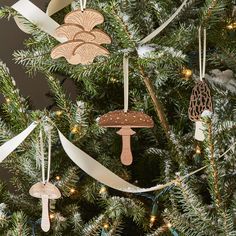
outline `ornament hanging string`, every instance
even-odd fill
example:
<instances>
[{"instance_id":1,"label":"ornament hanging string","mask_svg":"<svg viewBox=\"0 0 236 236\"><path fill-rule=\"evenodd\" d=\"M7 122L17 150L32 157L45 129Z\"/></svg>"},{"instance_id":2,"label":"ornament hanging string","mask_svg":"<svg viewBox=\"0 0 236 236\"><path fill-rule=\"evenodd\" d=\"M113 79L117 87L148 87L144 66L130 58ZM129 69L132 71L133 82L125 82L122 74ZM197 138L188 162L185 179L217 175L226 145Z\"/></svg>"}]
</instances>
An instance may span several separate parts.
<instances>
[{"instance_id":1,"label":"ornament hanging string","mask_svg":"<svg viewBox=\"0 0 236 236\"><path fill-rule=\"evenodd\" d=\"M124 79L124 112L127 112L128 111L129 97L129 58L127 54L124 54L123 59L123 63Z\"/></svg>"},{"instance_id":2,"label":"ornament hanging string","mask_svg":"<svg viewBox=\"0 0 236 236\"><path fill-rule=\"evenodd\" d=\"M200 26L198 31L199 37L199 65L200 77L200 81L202 81L204 77L205 79L206 63L206 28L203 29L203 60L202 57L202 34L201 36L202 32L202 27Z\"/></svg>"},{"instance_id":3,"label":"ornament hanging string","mask_svg":"<svg viewBox=\"0 0 236 236\"><path fill-rule=\"evenodd\" d=\"M86 6L87 0L80 0L80 6L82 13L86 8Z\"/></svg>"},{"instance_id":4,"label":"ornament hanging string","mask_svg":"<svg viewBox=\"0 0 236 236\"><path fill-rule=\"evenodd\" d=\"M41 161L42 177L42 181L45 185L45 165L44 160L45 162L44 158L45 160L44 149L44 144L43 140L42 129L40 129L39 137L40 141L40 151Z\"/></svg>"},{"instance_id":5,"label":"ornament hanging string","mask_svg":"<svg viewBox=\"0 0 236 236\"><path fill-rule=\"evenodd\" d=\"M49 182L50 177L51 161L51 127L47 125L44 125L44 129L47 136L48 142L48 156L47 173L47 179L45 176L45 160L44 145L43 136L42 127L41 127L39 135L40 143L40 149L41 159L42 177L42 181L45 185L48 181Z\"/></svg>"}]
</instances>

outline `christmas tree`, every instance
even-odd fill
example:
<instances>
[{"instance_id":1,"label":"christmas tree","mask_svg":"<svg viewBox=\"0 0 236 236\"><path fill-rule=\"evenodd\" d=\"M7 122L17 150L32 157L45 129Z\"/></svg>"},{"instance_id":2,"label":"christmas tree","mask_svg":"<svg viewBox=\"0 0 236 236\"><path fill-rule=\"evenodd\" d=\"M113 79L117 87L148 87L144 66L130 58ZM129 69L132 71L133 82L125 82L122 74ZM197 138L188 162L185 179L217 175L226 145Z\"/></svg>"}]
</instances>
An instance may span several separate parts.
<instances>
[{"instance_id":1,"label":"christmas tree","mask_svg":"<svg viewBox=\"0 0 236 236\"><path fill-rule=\"evenodd\" d=\"M51 59L51 50L58 45L58 41L35 25L24 19L24 24L31 29L31 36L25 42L25 50L15 51L13 55L15 62L21 64L30 75L40 71L49 84L53 103L47 110L31 110L29 99L23 98L3 61L0 65L0 91L6 101L1 105L0 138L2 144L26 129L32 122L42 120L46 117L56 126L71 143L80 148L123 179L140 187L147 188L157 184L173 182L168 186L158 191L134 194L115 190L104 185L92 178L73 163L64 152L55 129L51 131L52 144L51 183L59 189L62 195L60 199L50 201L50 213L51 229L46 233L40 228L41 216L41 200L30 196L29 191L33 184L41 181L42 143L47 143L47 131L41 132L38 126L21 146L1 163L12 175L11 179L0 183L0 235L18 236L35 235L77 235L81 236L102 235L142 236L173 235L236 236L236 185L235 181L236 99L236 82L234 75L236 68L236 18L234 1L224 0L189 1L175 19L158 36L143 44L138 43L166 21L182 3L181 1L163 0L136 1L132 0L122 1L117 0L107 1L88 1L87 7L99 11L105 18L105 22L97 27L112 37L112 43L104 46L110 53L109 57L100 56L88 65L71 65L63 58ZM100 127L98 121L101 116L111 111L123 109L123 54L129 54L130 110L142 111L151 116L154 122L154 128L135 129L136 135L131 136L133 163L129 166L124 166L120 161L122 146L121 137L116 134L117 129ZM194 123L188 119L189 101L192 89L199 80L198 31L199 26L206 29L207 35L206 56L206 73L204 80L210 88L213 102L213 115L202 117L205 138L203 142L194 140ZM51 16L60 24L64 24L64 16L73 9L81 8L79 1ZM72 101L62 85L65 80L73 80L78 92L76 101ZM9 7L5 7L0 10L0 18L20 16L16 11ZM200 171L184 179L180 178L203 167ZM10 184L14 190L9 191Z\"/></svg>"}]
</instances>

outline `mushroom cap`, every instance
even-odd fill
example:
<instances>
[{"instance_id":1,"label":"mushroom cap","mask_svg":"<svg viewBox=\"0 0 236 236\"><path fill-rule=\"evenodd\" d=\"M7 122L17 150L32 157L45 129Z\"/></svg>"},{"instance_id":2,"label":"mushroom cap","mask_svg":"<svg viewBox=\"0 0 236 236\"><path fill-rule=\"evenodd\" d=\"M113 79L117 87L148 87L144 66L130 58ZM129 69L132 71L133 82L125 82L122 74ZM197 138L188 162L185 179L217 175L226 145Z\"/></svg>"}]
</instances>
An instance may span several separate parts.
<instances>
[{"instance_id":1,"label":"mushroom cap","mask_svg":"<svg viewBox=\"0 0 236 236\"><path fill-rule=\"evenodd\" d=\"M146 114L142 112L136 111L129 111L125 112L122 110L117 110L109 112L108 113L100 117L99 124L100 126L105 127L120 127L127 126L135 128L139 128L143 127L150 128L154 126L154 123L151 117Z\"/></svg>"},{"instance_id":2,"label":"mushroom cap","mask_svg":"<svg viewBox=\"0 0 236 236\"><path fill-rule=\"evenodd\" d=\"M52 59L56 59L61 57L65 57L66 59L70 59L73 55L74 50L78 47L76 46L83 44L83 41L79 40L71 40L64 43L58 45L52 49L51 53L51 57Z\"/></svg>"},{"instance_id":3,"label":"mushroom cap","mask_svg":"<svg viewBox=\"0 0 236 236\"><path fill-rule=\"evenodd\" d=\"M206 110L213 112L213 107L212 102L210 89L205 81L201 81L197 82L192 91L192 93L190 99L189 109L188 111L189 119L193 121L197 121L201 120L201 114Z\"/></svg>"},{"instance_id":4,"label":"mushroom cap","mask_svg":"<svg viewBox=\"0 0 236 236\"><path fill-rule=\"evenodd\" d=\"M75 35L79 32L80 32L84 31L83 27L75 24L71 24L67 23L69 24L64 24L59 26L56 30L55 32L55 36L60 37L66 37L68 41L69 40L73 40Z\"/></svg>"},{"instance_id":5,"label":"mushroom cap","mask_svg":"<svg viewBox=\"0 0 236 236\"><path fill-rule=\"evenodd\" d=\"M64 22L66 23L75 24L79 25L83 27L85 31L91 31L96 25L101 24L104 22L104 18L102 14L99 12L93 9L86 9L82 12L81 10L76 10L69 13L65 16Z\"/></svg>"},{"instance_id":6,"label":"mushroom cap","mask_svg":"<svg viewBox=\"0 0 236 236\"><path fill-rule=\"evenodd\" d=\"M41 183L43 182L38 182L30 188L29 192L31 196L38 198L42 198L43 195L47 195L49 199L57 199L61 197L61 194L58 188L51 183L47 182L46 184Z\"/></svg>"}]
</instances>

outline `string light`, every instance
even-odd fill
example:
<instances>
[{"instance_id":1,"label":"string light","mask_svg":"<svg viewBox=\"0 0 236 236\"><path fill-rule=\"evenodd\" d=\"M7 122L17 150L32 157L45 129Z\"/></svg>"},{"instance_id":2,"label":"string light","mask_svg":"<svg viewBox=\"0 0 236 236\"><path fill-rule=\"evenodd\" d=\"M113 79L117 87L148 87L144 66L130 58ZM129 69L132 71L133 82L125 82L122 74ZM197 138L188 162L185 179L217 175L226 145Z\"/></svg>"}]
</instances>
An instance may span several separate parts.
<instances>
[{"instance_id":1,"label":"string light","mask_svg":"<svg viewBox=\"0 0 236 236\"><path fill-rule=\"evenodd\" d=\"M99 194L103 194L107 193L107 188L104 186L103 185L100 189Z\"/></svg>"},{"instance_id":2,"label":"string light","mask_svg":"<svg viewBox=\"0 0 236 236\"><path fill-rule=\"evenodd\" d=\"M234 22L229 24L225 27L230 30L235 29L236 29L236 22Z\"/></svg>"},{"instance_id":3,"label":"string light","mask_svg":"<svg viewBox=\"0 0 236 236\"><path fill-rule=\"evenodd\" d=\"M173 227L172 226L170 222L169 222L165 225L169 228Z\"/></svg>"},{"instance_id":4,"label":"string light","mask_svg":"<svg viewBox=\"0 0 236 236\"><path fill-rule=\"evenodd\" d=\"M201 154L201 149L198 144L196 147L196 154Z\"/></svg>"},{"instance_id":5,"label":"string light","mask_svg":"<svg viewBox=\"0 0 236 236\"><path fill-rule=\"evenodd\" d=\"M73 194L77 191L73 188L71 188L70 191L71 194Z\"/></svg>"},{"instance_id":6,"label":"string light","mask_svg":"<svg viewBox=\"0 0 236 236\"><path fill-rule=\"evenodd\" d=\"M6 102L8 105L11 101L9 98L6 98Z\"/></svg>"},{"instance_id":7,"label":"string light","mask_svg":"<svg viewBox=\"0 0 236 236\"><path fill-rule=\"evenodd\" d=\"M50 217L51 220L55 218L55 214L51 213L49 217Z\"/></svg>"},{"instance_id":8,"label":"string light","mask_svg":"<svg viewBox=\"0 0 236 236\"><path fill-rule=\"evenodd\" d=\"M74 134L78 133L79 131L79 127L80 126L76 125L71 129L71 133Z\"/></svg>"},{"instance_id":9,"label":"string light","mask_svg":"<svg viewBox=\"0 0 236 236\"><path fill-rule=\"evenodd\" d=\"M151 216L150 219L150 223L154 223L156 220L156 216Z\"/></svg>"},{"instance_id":10,"label":"string light","mask_svg":"<svg viewBox=\"0 0 236 236\"><path fill-rule=\"evenodd\" d=\"M109 224L107 223L106 222L103 226L104 229L108 229L109 228Z\"/></svg>"},{"instance_id":11,"label":"string light","mask_svg":"<svg viewBox=\"0 0 236 236\"><path fill-rule=\"evenodd\" d=\"M56 176L55 179L59 181L61 178L60 176Z\"/></svg>"},{"instance_id":12,"label":"string light","mask_svg":"<svg viewBox=\"0 0 236 236\"><path fill-rule=\"evenodd\" d=\"M63 113L63 111L59 111L61 110L57 111L56 110L56 115L59 116L61 116Z\"/></svg>"},{"instance_id":13,"label":"string light","mask_svg":"<svg viewBox=\"0 0 236 236\"><path fill-rule=\"evenodd\" d=\"M191 69L185 68L183 68L182 73L182 74L186 80L190 78L191 77L193 73Z\"/></svg>"}]
</instances>

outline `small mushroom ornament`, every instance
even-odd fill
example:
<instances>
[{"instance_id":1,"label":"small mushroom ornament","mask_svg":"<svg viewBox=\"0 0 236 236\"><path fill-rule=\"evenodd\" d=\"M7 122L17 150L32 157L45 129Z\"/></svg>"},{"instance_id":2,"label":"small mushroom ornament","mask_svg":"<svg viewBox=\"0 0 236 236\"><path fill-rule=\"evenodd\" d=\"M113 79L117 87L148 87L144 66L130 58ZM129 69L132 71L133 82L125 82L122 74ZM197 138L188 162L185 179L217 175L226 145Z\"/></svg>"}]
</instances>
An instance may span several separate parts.
<instances>
[{"instance_id":1,"label":"small mushroom ornament","mask_svg":"<svg viewBox=\"0 0 236 236\"><path fill-rule=\"evenodd\" d=\"M39 182L34 185L33 185L29 191L30 195L36 198L41 198L42 200L42 214L41 227L44 232L48 232L50 228L49 209L48 199L57 199L61 197L61 194L57 187L52 184L49 182L45 183Z\"/></svg>"},{"instance_id":2,"label":"small mushroom ornament","mask_svg":"<svg viewBox=\"0 0 236 236\"><path fill-rule=\"evenodd\" d=\"M195 135L195 139L201 141L205 139L203 130L204 130L203 124L202 123L201 118L204 112L208 111L212 113L213 112L213 108L210 90L208 86L204 80L202 81L198 81L192 91L191 98L190 96L190 101L188 113L189 117L190 120L195 122L196 124Z\"/></svg>"},{"instance_id":3,"label":"small mushroom ornament","mask_svg":"<svg viewBox=\"0 0 236 236\"><path fill-rule=\"evenodd\" d=\"M121 160L122 164L127 165L133 164L132 163L133 159L131 150L130 137L136 133L131 129L133 128L151 128L155 125L151 117L147 115L142 112L134 111L129 111L125 112L122 110L117 110L115 111L109 112L106 114L100 117L99 124L99 125L103 127L107 127L122 128L116 133L122 136L122 147Z\"/></svg>"}]
</instances>

